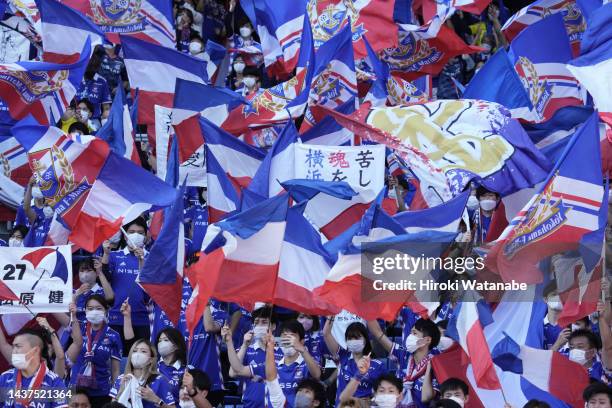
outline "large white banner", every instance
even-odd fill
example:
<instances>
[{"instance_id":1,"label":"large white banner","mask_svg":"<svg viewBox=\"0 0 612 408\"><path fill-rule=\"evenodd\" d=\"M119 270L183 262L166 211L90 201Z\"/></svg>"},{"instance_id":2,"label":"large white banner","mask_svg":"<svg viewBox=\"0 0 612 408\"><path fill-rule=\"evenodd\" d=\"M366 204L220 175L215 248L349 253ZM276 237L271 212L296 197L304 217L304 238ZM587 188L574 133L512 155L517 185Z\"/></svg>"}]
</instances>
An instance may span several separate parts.
<instances>
[{"instance_id":1,"label":"large white banner","mask_svg":"<svg viewBox=\"0 0 612 408\"><path fill-rule=\"evenodd\" d=\"M356 191L365 195L371 196L371 200L381 191L384 185L385 163L385 145L336 146L301 144L295 144L295 177L314 180L329 181L345 181ZM367 190L368 194L363 194Z\"/></svg>"},{"instance_id":2,"label":"large white banner","mask_svg":"<svg viewBox=\"0 0 612 408\"><path fill-rule=\"evenodd\" d=\"M173 109L157 105L155 105L155 120L156 142L156 161L157 169L156 173L161 179L165 180L167 170L167 166L170 144L170 137L176 137L172 124L173 114ZM203 143L191 156L189 159L179 165L179 177L180 183L187 177L187 186L207 187L206 170L204 148Z\"/></svg>"},{"instance_id":3,"label":"large white banner","mask_svg":"<svg viewBox=\"0 0 612 408\"><path fill-rule=\"evenodd\" d=\"M26 248L6 247L0 247L0 314L15 313L29 313L28 309L35 313L42 313L67 312L72 296L72 261L71 246L66 245L62 246Z\"/></svg>"}]
</instances>

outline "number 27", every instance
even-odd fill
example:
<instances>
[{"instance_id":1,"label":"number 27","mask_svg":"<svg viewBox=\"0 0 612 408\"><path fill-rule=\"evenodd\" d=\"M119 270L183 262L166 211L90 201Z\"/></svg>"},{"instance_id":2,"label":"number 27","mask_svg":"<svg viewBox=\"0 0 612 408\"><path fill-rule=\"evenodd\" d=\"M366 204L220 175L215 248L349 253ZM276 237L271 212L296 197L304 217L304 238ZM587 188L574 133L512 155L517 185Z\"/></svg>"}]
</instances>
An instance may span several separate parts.
<instances>
[{"instance_id":1,"label":"number 27","mask_svg":"<svg viewBox=\"0 0 612 408\"><path fill-rule=\"evenodd\" d=\"M4 268L5 273L2 279L5 280L16 280L14 275L16 268L19 272L19 276L18 274L17 280L22 280L24 274L26 270L26 265L24 264L18 264L14 265L10 264L6 264Z\"/></svg>"}]
</instances>

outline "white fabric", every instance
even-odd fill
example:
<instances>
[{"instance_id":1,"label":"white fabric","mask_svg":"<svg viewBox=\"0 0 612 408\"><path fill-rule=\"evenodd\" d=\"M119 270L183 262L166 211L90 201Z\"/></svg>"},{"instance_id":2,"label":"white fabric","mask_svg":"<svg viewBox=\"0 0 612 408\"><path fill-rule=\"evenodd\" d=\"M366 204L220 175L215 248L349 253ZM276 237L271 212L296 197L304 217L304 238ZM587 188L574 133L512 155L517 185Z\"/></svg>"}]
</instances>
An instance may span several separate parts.
<instances>
[{"instance_id":1,"label":"white fabric","mask_svg":"<svg viewBox=\"0 0 612 408\"><path fill-rule=\"evenodd\" d=\"M128 408L143 408L143 403L141 398L138 394L137 391L140 385L139 381L131 374L127 374L126 378L128 382L125 387L123 391L117 398L117 402L122 404Z\"/></svg>"}]
</instances>

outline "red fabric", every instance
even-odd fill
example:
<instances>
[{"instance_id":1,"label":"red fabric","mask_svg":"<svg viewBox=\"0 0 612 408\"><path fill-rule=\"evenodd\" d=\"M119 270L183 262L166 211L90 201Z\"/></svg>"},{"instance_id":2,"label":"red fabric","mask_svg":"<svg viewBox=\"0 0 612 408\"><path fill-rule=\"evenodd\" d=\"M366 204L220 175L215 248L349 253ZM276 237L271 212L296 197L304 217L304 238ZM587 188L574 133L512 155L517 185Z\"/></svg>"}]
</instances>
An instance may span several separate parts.
<instances>
[{"instance_id":1,"label":"red fabric","mask_svg":"<svg viewBox=\"0 0 612 408\"><path fill-rule=\"evenodd\" d=\"M372 282L365 279L359 274L355 274L344 278L340 282L326 281L323 286L315 289L314 294L323 300L342 309L344 309L361 317L366 320L371 320L380 318L386 321L394 321L400 309L404 305L405 301L389 301L389 292L385 291L375 292L369 290L367 294L363 292L372 287ZM407 299L410 294L406 294Z\"/></svg>"},{"instance_id":2,"label":"red fabric","mask_svg":"<svg viewBox=\"0 0 612 408\"><path fill-rule=\"evenodd\" d=\"M100 217L93 217L86 213L81 212L78 217L74 226L69 236L70 241L89 252L93 253L103 242L113 236L120 228L123 222L123 218L119 218L113 222L104 219Z\"/></svg>"},{"instance_id":3,"label":"red fabric","mask_svg":"<svg viewBox=\"0 0 612 408\"><path fill-rule=\"evenodd\" d=\"M493 214L487 235L485 241L486 242L492 242L496 240L501 234L508 225L508 221L506 217L505 208L503 201L500 201L499 205Z\"/></svg>"},{"instance_id":4,"label":"red fabric","mask_svg":"<svg viewBox=\"0 0 612 408\"><path fill-rule=\"evenodd\" d=\"M176 280L171 286L170 284L140 283L145 292L151 297L156 304L160 306L165 313L175 326L177 326L179 321L181 307L183 279L177 273Z\"/></svg>"},{"instance_id":5,"label":"red fabric","mask_svg":"<svg viewBox=\"0 0 612 408\"><path fill-rule=\"evenodd\" d=\"M458 344L454 344L450 349L434 357L432 361L432 367L434 371L436 379L441 383L450 378L457 378L462 380L469 386L469 399L464 408L485 408L469 381L466 374L468 366L468 357Z\"/></svg>"},{"instance_id":6,"label":"red fabric","mask_svg":"<svg viewBox=\"0 0 612 408\"><path fill-rule=\"evenodd\" d=\"M492 390L501 389L501 385L497 376L488 345L480 321L476 320L475 324L468 330L466 337L466 341L470 354L470 358L477 386L483 389Z\"/></svg>"},{"instance_id":7,"label":"red fabric","mask_svg":"<svg viewBox=\"0 0 612 408\"><path fill-rule=\"evenodd\" d=\"M328 224L321 228L321 233L326 236L326 238L330 240L336 237L357 222L359 222L369 207L371 203L359 203L361 204L356 204L348 208L338 215L330 222Z\"/></svg>"},{"instance_id":8,"label":"red fabric","mask_svg":"<svg viewBox=\"0 0 612 408\"><path fill-rule=\"evenodd\" d=\"M585 368L579 364L571 361L566 356L554 351L551 364L551 374L549 380L549 390L552 395L568 403L574 408L581 408L585 405L582 397L582 393L589 384L589 377Z\"/></svg>"}]
</instances>

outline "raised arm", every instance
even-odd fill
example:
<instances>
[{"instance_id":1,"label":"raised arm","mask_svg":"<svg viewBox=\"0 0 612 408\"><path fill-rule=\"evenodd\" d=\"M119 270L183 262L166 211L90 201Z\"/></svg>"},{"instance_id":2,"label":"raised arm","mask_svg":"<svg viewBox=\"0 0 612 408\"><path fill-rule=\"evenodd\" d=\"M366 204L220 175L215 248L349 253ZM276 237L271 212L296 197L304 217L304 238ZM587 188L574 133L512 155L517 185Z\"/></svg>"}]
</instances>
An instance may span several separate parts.
<instances>
[{"instance_id":1,"label":"raised arm","mask_svg":"<svg viewBox=\"0 0 612 408\"><path fill-rule=\"evenodd\" d=\"M308 369L310 376L315 379L319 380L321 376L321 369L318 363L312 356L305 345L301 342L297 336L292 335L292 344L296 351L301 354Z\"/></svg>"},{"instance_id":2,"label":"raised arm","mask_svg":"<svg viewBox=\"0 0 612 408\"><path fill-rule=\"evenodd\" d=\"M224 341L227 345L228 354L228 358L230 363L230 373L229 373L231 377L252 377L252 373L250 367L243 365L241 360L239 359L234 347L230 329L229 330L229 326L224 326L221 330L221 335Z\"/></svg>"},{"instance_id":3,"label":"raised arm","mask_svg":"<svg viewBox=\"0 0 612 408\"><path fill-rule=\"evenodd\" d=\"M95 271L102 287L104 291L104 297L106 301L111 305L114 301L114 292L110 283L105 275L102 271L102 264L99 258L94 258L93 263Z\"/></svg>"},{"instance_id":4,"label":"raised arm","mask_svg":"<svg viewBox=\"0 0 612 408\"><path fill-rule=\"evenodd\" d=\"M221 330L221 325L213 319L211 307L214 307L209 303L205 310L203 320L204 328L207 333L219 333Z\"/></svg>"},{"instance_id":5,"label":"raised arm","mask_svg":"<svg viewBox=\"0 0 612 408\"><path fill-rule=\"evenodd\" d=\"M31 225L33 224L37 217L36 213L33 209L31 205L32 197L32 191L33 185L37 183L34 174L30 179L27 186L25 190L24 199L23 205L24 211Z\"/></svg>"},{"instance_id":6,"label":"raised arm","mask_svg":"<svg viewBox=\"0 0 612 408\"><path fill-rule=\"evenodd\" d=\"M371 334L373 339L374 339L389 353L392 351L394 343L386 335L382 330L380 326L376 320L371 320L367 322L367 326Z\"/></svg>"},{"instance_id":7,"label":"raised arm","mask_svg":"<svg viewBox=\"0 0 612 408\"><path fill-rule=\"evenodd\" d=\"M340 347L335 339L332 334L332 329L334 320L333 316L326 320L323 331L324 341L328 349L333 356L337 356Z\"/></svg>"}]
</instances>

